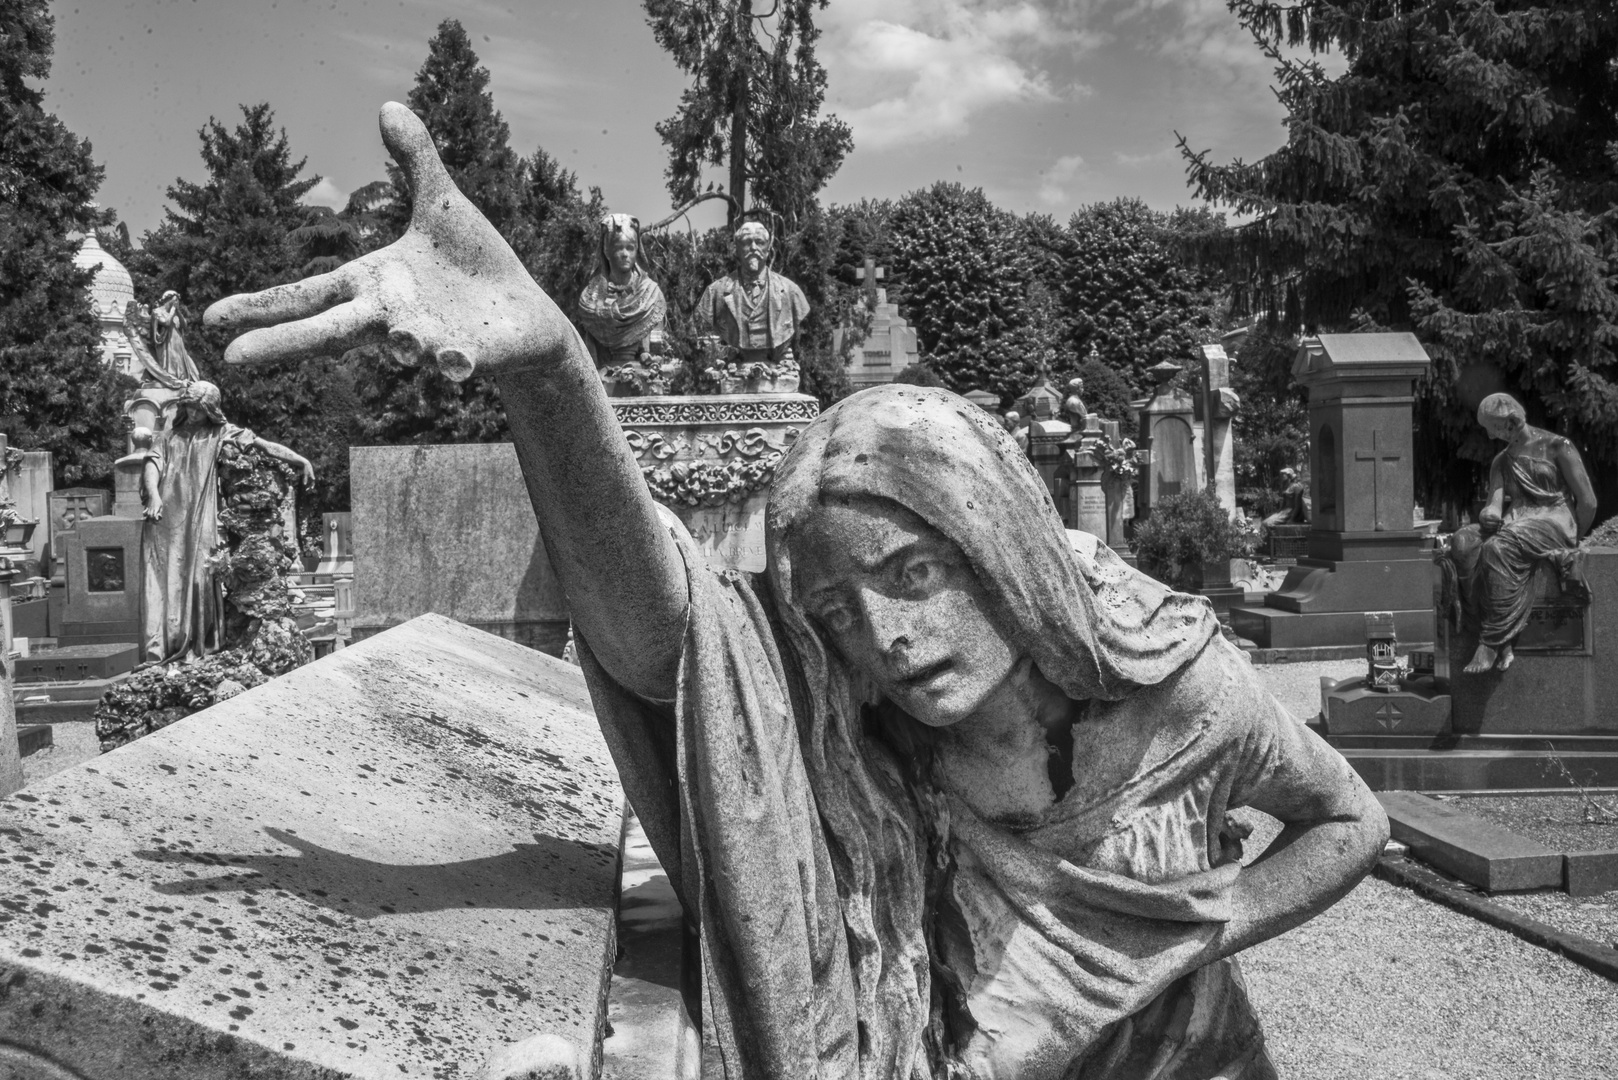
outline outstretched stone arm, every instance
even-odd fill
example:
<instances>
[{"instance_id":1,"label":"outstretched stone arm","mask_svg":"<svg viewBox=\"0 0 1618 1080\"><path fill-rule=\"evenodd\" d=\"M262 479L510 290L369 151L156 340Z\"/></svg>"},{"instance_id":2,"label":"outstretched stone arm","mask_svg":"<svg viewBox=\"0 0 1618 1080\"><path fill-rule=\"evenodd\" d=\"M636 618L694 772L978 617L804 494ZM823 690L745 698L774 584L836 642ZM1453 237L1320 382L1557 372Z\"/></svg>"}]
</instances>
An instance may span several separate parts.
<instances>
[{"instance_id":1,"label":"outstretched stone arm","mask_svg":"<svg viewBox=\"0 0 1618 1080\"><path fill-rule=\"evenodd\" d=\"M254 443L257 447L270 456L298 467L301 471L303 484L313 483L314 478L313 465L309 460L282 444L261 437L255 436Z\"/></svg>"},{"instance_id":2,"label":"outstretched stone arm","mask_svg":"<svg viewBox=\"0 0 1618 1080\"><path fill-rule=\"evenodd\" d=\"M496 378L548 555L568 599L574 623L608 673L633 692L652 699L672 700L689 595L683 562L658 515L580 336L494 229L454 186L421 122L403 105L389 102L380 113L383 140L409 180L415 203L409 228L397 242L321 276L216 303L204 315L208 326L249 331L230 343L225 359L240 363L331 355L372 345L407 363L433 362L449 378L461 380L478 371Z\"/></svg>"}]
</instances>

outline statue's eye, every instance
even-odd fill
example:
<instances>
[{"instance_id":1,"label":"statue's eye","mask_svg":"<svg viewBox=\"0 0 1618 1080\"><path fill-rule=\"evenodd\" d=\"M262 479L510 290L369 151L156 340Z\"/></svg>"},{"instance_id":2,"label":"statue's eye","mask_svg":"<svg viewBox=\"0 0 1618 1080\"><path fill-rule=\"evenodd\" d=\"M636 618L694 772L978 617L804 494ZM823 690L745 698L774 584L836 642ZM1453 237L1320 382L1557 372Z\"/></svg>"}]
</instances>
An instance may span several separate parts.
<instances>
[{"instance_id":1,"label":"statue's eye","mask_svg":"<svg viewBox=\"0 0 1618 1080\"><path fill-rule=\"evenodd\" d=\"M947 569L943 563L932 559L916 559L905 564L900 574L900 584L903 589L910 592L923 591L936 586L942 582Z\"/></svg>"},{"instance_id":2,"label":"statue's eye","mask_svg":"<svg viewBox=\"0 0 1618 1080\"><path fill-rule=\"evenodd\" d=\"M817 618L828 630L835 634L844 634L853 629L859 617L853 608L845 604L830 604L817 611Z\"/></svg>"}]
</instances>

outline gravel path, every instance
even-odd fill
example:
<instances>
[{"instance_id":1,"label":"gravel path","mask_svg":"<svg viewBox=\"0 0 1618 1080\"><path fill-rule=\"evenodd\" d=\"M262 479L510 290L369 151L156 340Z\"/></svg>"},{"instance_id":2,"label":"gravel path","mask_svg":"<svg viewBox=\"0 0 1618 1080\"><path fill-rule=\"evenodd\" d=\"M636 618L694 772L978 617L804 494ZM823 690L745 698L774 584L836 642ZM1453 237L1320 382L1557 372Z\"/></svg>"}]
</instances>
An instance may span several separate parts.
<instances>
[{"instance_id":1,"label":"gravel path","mask_svg":"<svg viewBox=\"0 0 1618 1080\"><path fill-rule=\"evenodd\" d=\"M1563 852L1607 850L1618 848L1618 797L1601 793L1587 800L1578 796L1478 796L1448 800L1451 806L1464 812L1493 822L1518 835Z\"/></svg>"},{"instance_id":2,"label":"gravel path","mask_svg":"<svg viewBox=\"0 0 1618 1080\"><path fill-rule=\"evenodd\" d=\"M1552 953L1380 880L1367 879L1343 901L1301 928L1244 952L1240 958L1282 1080L1606 1080L1618 1075L1618 986Z\"/></svg>"},{"instance_id":3,"label":"gravel path","mask_svg":"<svg viewBox=\"0 0 1618 1080\"><path fill-rule=\"evenodd\" d=\"M1254 671L1265 685L1298 720L1307 721L1320 714L1320 680L1323 675L1339 680L1367 673L1367 663L1362 659L1330 661L1317 661L1254 665Z\"/></svg>"}]
</instances>

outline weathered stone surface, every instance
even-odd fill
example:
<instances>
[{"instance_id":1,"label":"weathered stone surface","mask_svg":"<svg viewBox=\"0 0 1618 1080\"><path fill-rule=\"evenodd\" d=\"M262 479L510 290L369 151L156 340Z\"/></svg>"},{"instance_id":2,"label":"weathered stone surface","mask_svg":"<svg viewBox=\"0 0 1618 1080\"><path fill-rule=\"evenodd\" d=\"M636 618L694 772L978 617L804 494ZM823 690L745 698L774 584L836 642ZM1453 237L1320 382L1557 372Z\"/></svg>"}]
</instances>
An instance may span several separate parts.
<instances>
[{"instance_id":1,"label":"weathered stone surface","mask_svg":"<svg viewBox=\"0 0 1618 1080\"><path fill-rule=\"evenodd\" d=\"M621 794L577 669L439 616L424 616L0 801L0 1044L45 1057L90 1080L467 1076L514 1059L505 1048L532 1040L575 1048L574 1061L588 1062L598 1043L612 958Z\"/></svg>"},{"instance_id":2,"label":"weathered stone surface","mask_svg":"<svg viewBox=\"0 0 1618 1080\"><path fill-rule=\"evenodd\" d=\"M1468 883L1491 892L1514 891L1561 887L1563 879L1563 857L1560 853L1444 803L1411 791L1378 792L1377 796L1389 818L1392 838L1407 844L1419 859Z\"/></svg>"},{"instance_id":3,"label":"weathered stone surface","mask_svg":"<svg viewBox=\"0 0 1618 1080\"><path fill-rule=\"evenodd\" d=\"M1600 850L1565 854L1565 888L1571 896L1588 896L1618 890L1618 850Z\"/></svg>"},{"instance_id":4,"label":"weathered stone surface","mask_svg":"<svg viewBox=\"0 0 1618 1080\"><path fill-rule=\"evenodd\" d=\"M547 555L513 446L505 443L399 447L353 447L350 452L356 640L430 611L559 657L565 642L569 616L565 598Z\"/></svg>"},{"instance_id":5,"label":"weathered stone surface","mask_svg":"<svg viewBox=\"0 0 1618 1080\"><path fill-rule=\"evenodd\" d=\"M1476 647L1476 636L1456 631L1444 619L1440 627L1439 649L1446 654L1454 701L1453 726L1457 733L1487 735L1618 735L1618 609L1618 548L1593 548L1586 551L1585 574L1592 595L1588 614L1591 649L1537 651L1530 646L1517 651L1515 662L1507 671L1492 670L1481 674L1466 674L1463 669Z\"/></svg>"}]
</instances>

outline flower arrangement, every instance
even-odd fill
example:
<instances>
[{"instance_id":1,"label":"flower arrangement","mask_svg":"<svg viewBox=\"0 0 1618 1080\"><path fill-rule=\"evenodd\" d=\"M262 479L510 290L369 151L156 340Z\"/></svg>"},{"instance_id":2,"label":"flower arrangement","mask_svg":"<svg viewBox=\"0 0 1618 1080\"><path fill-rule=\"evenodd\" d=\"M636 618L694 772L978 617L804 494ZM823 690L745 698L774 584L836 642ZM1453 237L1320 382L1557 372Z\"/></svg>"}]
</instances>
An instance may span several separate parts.
<instances>
[{"instance_id":1,"label":"flower arrangement","mask_svg":"<svg viewBox=\"0 0 1618 1080\"><path fill-rule=\"evenodd\" d=\"M1117 446L1108 445L1102 448L1100 456L1104 470L1112 478L1129 481L1135 479L1139 471L1139 463L1135 442L1125 437Z\"/></svg>"}]
</instances>

